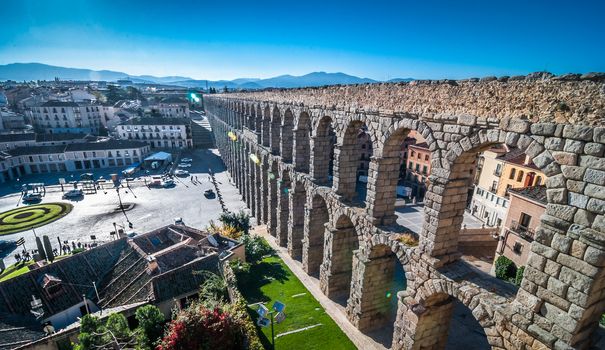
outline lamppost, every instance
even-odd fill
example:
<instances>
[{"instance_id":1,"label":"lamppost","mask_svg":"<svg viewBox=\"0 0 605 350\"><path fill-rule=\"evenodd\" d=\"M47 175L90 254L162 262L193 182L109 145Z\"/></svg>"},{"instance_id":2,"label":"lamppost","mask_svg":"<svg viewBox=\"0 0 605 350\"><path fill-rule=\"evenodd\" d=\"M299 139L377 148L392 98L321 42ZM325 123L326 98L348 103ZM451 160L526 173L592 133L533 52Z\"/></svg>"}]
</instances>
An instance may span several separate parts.
<instances>
[{"instance_id":1,"label":"lamppost","mask_svg":"<svg viewBox=\"0 0 605 350\"><path fill-rule=\"evenodd\" d=\"M125 217L127 222L128 222L129 228L133 229L133 225L128 218L122 202L121 200L120 191L120 186L116 187L116 191L118 196L119 201L119 205L122 212Z\"/></svg>"}]
</instances>

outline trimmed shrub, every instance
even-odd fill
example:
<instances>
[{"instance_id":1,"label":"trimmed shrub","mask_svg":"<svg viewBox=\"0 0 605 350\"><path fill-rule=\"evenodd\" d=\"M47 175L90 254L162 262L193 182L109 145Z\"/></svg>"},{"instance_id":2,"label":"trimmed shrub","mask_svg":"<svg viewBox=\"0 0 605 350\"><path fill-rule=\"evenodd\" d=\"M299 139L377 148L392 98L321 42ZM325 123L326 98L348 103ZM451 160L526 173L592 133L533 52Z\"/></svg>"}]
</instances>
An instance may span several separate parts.
<instances>
[{"instance_id":1,"label":"trimmed shrub","mask_svg":"<svg viewBox=\"0 0 605 350\"><path fill-rule=\"evenodd\" d=\"M517 269L517 270L515 278L515 285L520 286L521 282L523 278L523 274L524 272L525 266L522 266Z\"/></svg>"},{"instance_id":2,"label":"trimmed shrub","mask_svg":"<svg viewBox=\"0 0 605 350\"><path fill-rule=\"evenodd\" d=\"M504 256L499 256L495 263L495 273L497 278L514 283L517 272L517 268L513 261L508 258Z\"/></svg>"},{"instance_id":3,"label":"trimmed shrub","mask_svg":"<svg viewBox=\"0 0 605 350\"><path fill-rule=\"evenodd\" d=\"M219 220L223 225L232 227L238 232L243 232L246 236L249 232L250 226L250 216L243 211L237 213L225 212L220 215Z\"/></svg>"},{"instance_id":4,"label":"trimmed shrub","mask_svg":"<svg viewBox=\"0 0 605 350\"><path fill-rule=\"evenodd\" d=\"M261 260L263 256L273 254L274 250L270 246L262 237L256 236L252 237L248 235L244 235L242 241L245 247L246 260L251 263L257 262Z\"/></svg>"}]
</instances>

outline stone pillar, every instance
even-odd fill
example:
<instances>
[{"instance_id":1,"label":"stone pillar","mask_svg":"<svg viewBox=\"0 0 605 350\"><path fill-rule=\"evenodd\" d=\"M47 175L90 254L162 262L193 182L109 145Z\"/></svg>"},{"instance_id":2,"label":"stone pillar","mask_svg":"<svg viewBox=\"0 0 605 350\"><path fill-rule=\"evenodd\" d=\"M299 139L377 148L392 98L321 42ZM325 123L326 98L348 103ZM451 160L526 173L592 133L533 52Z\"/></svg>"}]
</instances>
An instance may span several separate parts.
<instances>
[{"instance_id":1,"label":"stone pillar","mask_svg":"<svg viewBox=\"0 0 605 350\"><path fill-rule=\"evenodd\" d=\"M279 155L280 153L280 147L281 129L281 125L279 120L275 121L271 121L270 133L270 145L271 153L275 155Z\"/></svg>"},{"instance_id":2,"label":"stone pillar","mask_svg":"<svg viewBox=\"0 0 605 350\"><path fill-rule=\"evenodd\" d=\"M257 217L257 205L256 207L257 201L256 194L257 190L256 175L256 170L257 164L248 156L249 173L250 183L249 182L250 203L249 207L251 211L252 216Z\"/></svg>"},{"instance_id":3,"label":"stone pillar","mask_svg":"<svg viewBox=\"0 0 605 350\"><path fill-rule=\"evenodd\" d=\"M267 224L269 233L273 236L276 236L277 232L277 225L278 197L278 186L277 182L276 175L277 170L274 164L271 174L267 176L268 200L268 220Z\"/></svg>"},{"instance_id":4,"label":"stone pillar","mask_svg":"<svg viewBox=\"0 0 605 350\"><path fill-rule=\"evenodd\" d=\"M380 158L372 156L369 166L367 193L366 201L368 214L373 218L375 225L390 225L396 222L397 217L394 213L396 197L396 188L399 176L400 157L382 157Z\"/></svg>"},{"instance_id":5,"label":"stone pillar","mask_svg":"<svg viewBox=\"0 0 605 350\"><path fill-rule=\"evenodd\" d=\"M256 212L256 217L257 225L262 225L262 207L264 198L262 196L261 185L262 187L261 170L261 162L257 163L254 163L255 175L255 196L256 200L255 204Z\"/></svg>"},{"instance_id":6,"label":"stone pillar","mask_svg":"<svg viewBox=\"0 0 605 350\"><path fill-rule=\"evenodd\" d=\"M306 193L304 187L300 184L296 184L298 185L295 190L290 192L290 210L288 230L288 240L287 245L289 254L293 259L300 260L302 257L302 242L304 234L304 219L305 209Z\"/></svg>"},{"instance_id":7,"label":"stone pillar","mask_svg":"<svg viewBox=\"0 0 605 350\"><path fill-rule=\"evenodd\" d=\"M373 251L372 255L376 254L379 256L369 258L357 250L353 258L353 277L351 285L351 291L347 306L347 316L353 325L364 332L380 328L387 325L392 322L390 300L385 294L391 289L395 267L398 262L396 258L389 248L385 246L385 248L377 248L379 252Z\"/></svg>"},{"instance_id":8,"label":"stone pillar","mask_svg":"<svg viewBox=\"0 0 605 350\"><path fill-rule=\"evenodd\" d=\"M340 146L335 149L334 176L333 186L337 194L342 196L343 199L349 201L353 200L356 196L357 169L359 157L359 154L355 154L356 148L357 145L351 144L352 145Z\"/></svg>"},{"instance_id":9,"label":"stone pillar","mask_svg":"<svg viewBox=\"0 0 605 350\"><path fill-rule=\"evenodd\" d=\"M279 192L277 195L277 225L276 236L279 246L283 247L287 246L288 238L288 225L290 208L289 207L289 198L290 182L288 176L281 179L281 183L277 185Z\"/></svg>"},{"instance_id":10,"label":"stone pillar","mask_svg":"<svg viewBox=\"0 0 605 350\"><path fill-rule=\"evenodd\" d=\"M288 123L281 126L281 144L280 153L283 162L290 163L292 162L292 145L293 141L292 136L292 125Z\"/></svg>"},{"instance_id":11,"label":"stone pillar","mask_svg":"<svg viewBox=\"0 0 605 350\"><path fill-rule=\"evenodd\" d=\"M302 129L298 128L294 130L294 140L293 155L295 170L300 172L309 173L309 161L310 155L309 149L310 137L308 129Z\"/></svg>"},{"instance_id":12,"label":"stone pillar","mask_svg":"<svg viewBox=\"0 0 605 350\"><path fill-rule=\"evenodd\" d=\"M270 146L270 124L271 124L269 116L265 116L262 120L261 138L263 146L268 147Z\"/></svg>"},{"instance_id":13,"label":"stone pillar","mask_svg":"<svg viewBox=\"0 0 605 350\"><path fill-rule=\"evenodd\" d=\"M312 154L310 160L310 174L314 182L323 185L329 183L329 175L330 157L332 150L331 148L330 135L320 136L319 135L311 138L311 144Z\"/></svg>"},{"instance_id":14,"label":"stone pillar","mask_svg":"<svg viewBox=\"0 0 605 350\"><path fill-rule=\"evenodd\" d=\"M406 292L401 292L397 294L399 299L397 316L391 349L396 350L444 349L447 342L448 335L454 304L452 298L444 295L442 300L431 306L426 306L416 303L414 299L406 296Z\"/></svg>"},{"instance_id":15,"label":"stone pillar","mask_svg":"<svg viewBox=\"0 0 605 350\"><path fill-rule=\"evenodd\" d=\"M320 203L324 206L316 206L315 201L312 201L314 207L310 208L305 208L305 219L303 245L303 268L307 274L314 275L318 273L322 262L324 251L324 234L329 218L325 203L322 199Z\"/></svg>"},{"instance_id":16,"label":"stone pillar","mask_svg":"<svg viewBox=\"0 0 605 350\"><path fill-rule=\"evenodd\" d=\"M333 299L349 296L352 274L352 263L353 251L358 248L358 239L354 228L350 227L337 229L330 226L326 226L324 252L324 256L322 264L320 268L320 287L323 293Z\"/></svg>"},{"instance_id":17,"label":"stone pillar","mask_svg":"<svg viewBox=\"0 0 605 350\"><path fill-rule=\"evenodd\" d=\"M264 224L268 224L269 218L268 208L269 194L268 171L268 165L266 160L261 161L260 173L260 177L261 185L260 183L261 191L260 197L261 199L261 222Z\"/></svg>"}]
</instances>

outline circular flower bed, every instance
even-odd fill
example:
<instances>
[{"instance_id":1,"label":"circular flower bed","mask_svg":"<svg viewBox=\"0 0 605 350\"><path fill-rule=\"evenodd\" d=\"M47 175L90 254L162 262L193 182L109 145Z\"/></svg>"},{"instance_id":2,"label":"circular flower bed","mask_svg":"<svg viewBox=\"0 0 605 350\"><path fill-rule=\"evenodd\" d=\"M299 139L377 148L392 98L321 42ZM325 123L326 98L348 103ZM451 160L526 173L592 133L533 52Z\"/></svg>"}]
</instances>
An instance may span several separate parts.
<instances>
[{"instance_id":1,"label":"circular flower bed","mask_svg":"<svg viewBox=\"0 0 605 350\"><path fill-rule=\"evenodd\" d=\"M72 205L68 203L46 203L42 204L20 207L1 213L0 214L0 235L10 234L27 230L45 225L58 219L68 214L72 210Z\"/></svg>"}]
</instances>

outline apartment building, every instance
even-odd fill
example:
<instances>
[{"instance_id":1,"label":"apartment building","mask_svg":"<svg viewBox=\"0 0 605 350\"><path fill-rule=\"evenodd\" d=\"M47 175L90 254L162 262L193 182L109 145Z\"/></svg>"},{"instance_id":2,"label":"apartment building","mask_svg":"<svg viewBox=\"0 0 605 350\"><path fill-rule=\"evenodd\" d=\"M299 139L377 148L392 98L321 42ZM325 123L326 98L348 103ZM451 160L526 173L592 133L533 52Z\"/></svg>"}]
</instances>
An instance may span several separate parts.
<instances>
[{"instance_id":1,"label":"apartment building","mask_svg":"<svg viewBox=\"0 0 605 350\"><path fill-rule=\"evenodd\" d=\"M150 106L151 112L159 113L162 117L169 118L190 118L189 101L185 99L177 97L166 97L161 100L157 105Z\"/></svg>"},{"instance_id":2,"label":"apartment building","mask_svg":"<svg viewBox=\"0 0 605 350\"><path fill-rule=\"evenodd\" d=\"M146 142L152 148L172 149L173 148L192 148L193 146L191 127L191 120L184 118L143 117L145 118L134 118L120 124L116 127L116 135L119 139L126 140L133 140Z\"/></svg>"},{"instance_id":3,"label":"apartment building","mask_svg":"<svg viewBox=\"0 0 605 350\"><path fill-rule=\"evenodd\" d=\"M103 107L99 105L72 102L56 101L54 100L45 102L32 108L28 111L30 119L33 125L38 131L46 133L87 133L98 134L104 124L103 119Z\"/></svg>"}]
</instances>

